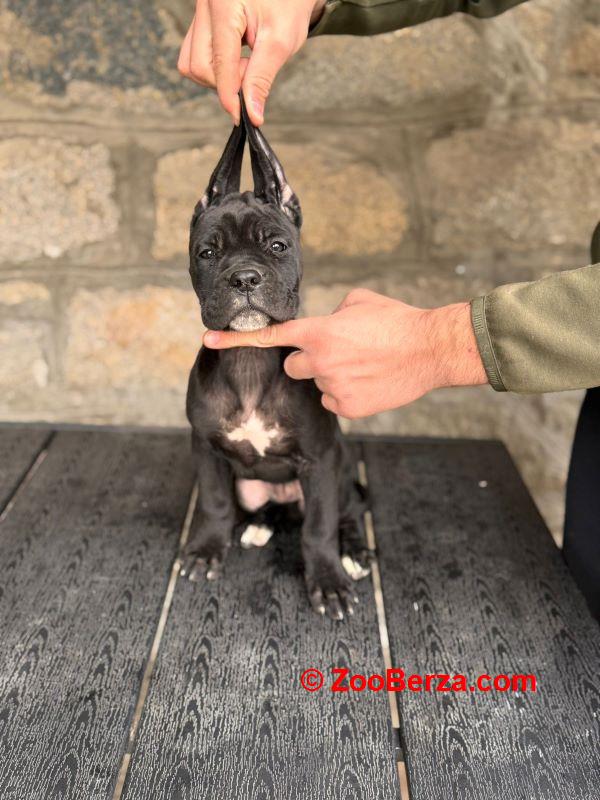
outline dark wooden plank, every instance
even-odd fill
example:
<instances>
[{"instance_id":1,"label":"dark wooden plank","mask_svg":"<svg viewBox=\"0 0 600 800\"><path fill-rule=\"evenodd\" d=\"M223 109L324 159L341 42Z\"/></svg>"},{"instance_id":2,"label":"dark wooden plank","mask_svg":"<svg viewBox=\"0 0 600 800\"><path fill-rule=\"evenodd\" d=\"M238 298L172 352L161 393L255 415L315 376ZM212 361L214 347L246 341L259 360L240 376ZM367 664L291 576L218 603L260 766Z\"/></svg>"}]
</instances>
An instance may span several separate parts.
<instances>
[{"instance_id":1,"label":"dark wooden plank","mask_svg":"<svg viewBox=\"0 0 600 800\"><path fill-rule=\"evenodd\" d=\"M477 674L535 674L537 679L537 693L400 693L401 721L412 800L491 799L599 800L600 796L600 633L504 448L499 443L419 443L367 442L364 448L380 561L393 662L408 673L463 673L471 686Z\"/></svg>"},{"instance_id":2,"label":"dark wooden plank","mask_svg":"<svg viewBox=\"0 0 600 800\"><path fill-rule=\"evenodd\" d=\"M0 428L0 515L44 446L51 436L51 432L17 427Z\"/></svg>"},{"instance_id":3,"label":"dark wooden plank","mask_svg":"<svg viewBox=\"0 0 600 800\"><path fill-rule=\"evenodd\" d=\"M4 800L100 799L112 796L145 661L152 640L193 481L187 437L80 433L57 433L46 458L0 528L0 796Z\"/></svg>"},{"instance_id":4,"label":"dark wooden plank","mask_svg":"<svg viewBox=\"0 0 600 800\"><path fill-rule=\"evenodd\" d=\"M337 623L318 617L310 611L301 574L297 530L274 537L265 548L246 551L235 545L229 555L224 574L218 582L193 584L179 578L169 620L146 705L123 796L124 800L176 800L215 800L222 798L273 800L350 800L398 798L398 788L388 704L385 692L345 694L331 693L331 668L346 667L357 673L381 672L383 668L371 582L368 578L356 586L361 601L352 620ZM325 689L311 694L302 689L298 680L303 671L314 666L325 675Z\"/></svg>"}]
</instances>

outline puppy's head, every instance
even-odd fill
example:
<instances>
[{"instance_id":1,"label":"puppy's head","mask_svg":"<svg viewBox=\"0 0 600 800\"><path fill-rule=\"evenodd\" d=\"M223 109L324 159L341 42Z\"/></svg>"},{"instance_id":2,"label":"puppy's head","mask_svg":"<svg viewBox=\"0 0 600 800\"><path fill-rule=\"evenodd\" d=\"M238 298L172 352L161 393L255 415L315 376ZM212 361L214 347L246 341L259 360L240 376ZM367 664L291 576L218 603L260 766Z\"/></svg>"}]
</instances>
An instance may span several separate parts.
<instances>
[{"instance_id":1,"label":"puppy's head","mask_svg":"<svg viewBox=\"0 0 600 800\"><path fill-rule=\"evenodd\" d=\"M298 200L287 183L282 167L263 135L249 122L242 99L242 123L234 128L221 158L211 178L205 194L195 208L190 231L190 272L193 285L200 302L203 322L209 329L253 330L272 323L292 319L298 310L301 269L299 234L302 218ZM246 133L248 137L255 191L239 194L240 176Z\"/></svg>"}]
</instances>

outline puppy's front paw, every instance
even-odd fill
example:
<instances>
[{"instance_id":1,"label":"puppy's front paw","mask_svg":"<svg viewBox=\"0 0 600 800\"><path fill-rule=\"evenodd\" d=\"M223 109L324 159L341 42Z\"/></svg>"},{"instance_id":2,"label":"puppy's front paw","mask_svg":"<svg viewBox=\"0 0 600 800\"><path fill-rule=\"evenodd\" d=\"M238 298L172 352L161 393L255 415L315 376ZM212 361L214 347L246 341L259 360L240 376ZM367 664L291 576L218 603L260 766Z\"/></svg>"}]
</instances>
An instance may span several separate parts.
<instances>
[{"instance_id":1,"label":"puppy's front paw","mask_svg":"<svg viewBox=\"0 0 600 800\"><path fill-rule=\"evenodd\" d=\"M329 564L321 563L307 573L305 578L312 610L321 615L327 614L331 619L342 620L345 614L351 616L354 612L353 606L358 603L358 599L351 585L351 581L339 562L335 564Z\"/></svg>"},{"instance_id":2,"label":"puppy's front paw","mask_svg":"<svg viewBox=\"0 0 600 800\"><path fill-rule=\"evenodd\" d=\"M192 541L185 548L180 569L180 575L194 582L201 580L204 576L208 580L216 580L221 573L224 560L230 543L217 539L212 539L205 541Z\"/></svg>"}]
</instances>

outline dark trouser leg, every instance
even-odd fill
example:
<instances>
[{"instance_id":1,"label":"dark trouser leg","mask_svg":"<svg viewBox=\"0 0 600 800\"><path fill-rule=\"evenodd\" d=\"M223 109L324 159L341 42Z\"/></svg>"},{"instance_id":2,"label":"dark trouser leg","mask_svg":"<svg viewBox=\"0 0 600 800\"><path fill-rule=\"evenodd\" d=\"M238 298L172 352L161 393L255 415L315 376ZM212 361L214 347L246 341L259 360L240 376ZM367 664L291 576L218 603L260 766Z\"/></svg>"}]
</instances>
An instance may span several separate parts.
<instances>
[{"instance_id":1,"label":"dark trouser leg","mask_svg":"<svg viewBox=\"0 0 600 800\"><path fill-rule=\"evenodd\" d=\"M573 446L567 486L565 533L563 552L567 563L579 587L583 593L595 617L600 620L600 387L588 390L579 417Z\"/></svg>"}]
</instances>

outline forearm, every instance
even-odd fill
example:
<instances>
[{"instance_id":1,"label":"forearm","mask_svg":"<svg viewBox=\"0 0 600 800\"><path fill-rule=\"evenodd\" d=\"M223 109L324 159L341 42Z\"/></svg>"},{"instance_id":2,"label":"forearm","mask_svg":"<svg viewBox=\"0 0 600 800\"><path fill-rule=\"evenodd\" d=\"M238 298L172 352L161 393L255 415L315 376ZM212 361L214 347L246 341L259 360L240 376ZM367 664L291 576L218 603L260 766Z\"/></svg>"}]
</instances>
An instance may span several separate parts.
<instances>
[{"instance_id":1,"label":"forearm","mask_svg":"<svg viewBox=\"0 0 600 800\"><path fill-rule=\"evenodd\" d=\"M496 390L526 393L538 393L600 386L600 263L580 269L559 273L537 281L501 286L486 296L474 300L471 305L473 326L482 360L490 383Z\"/></svg>"},{"instance_id":2,"label":"forearm","mask_svg":"<svg viewBox=\"0 0 600 800\"><path fill-rule=\"evenodd\" d=\"M371 35L413 26L432 19L447 16L456 12L466 13L479 18L493 17L525 1L526 0L327 0L319 19L310 31L310 36L329 34Z\"/></svg>"}]
</instances>

